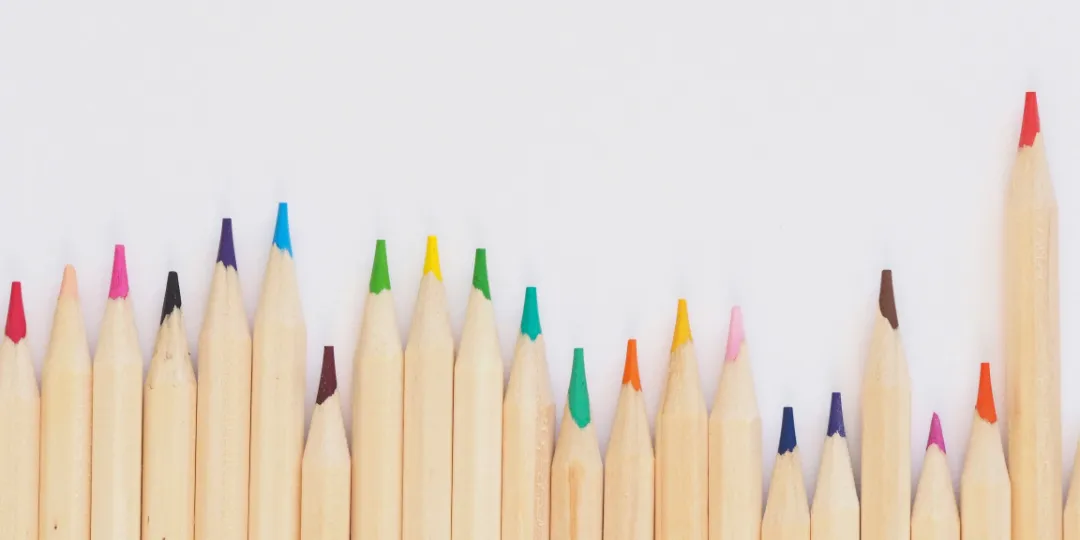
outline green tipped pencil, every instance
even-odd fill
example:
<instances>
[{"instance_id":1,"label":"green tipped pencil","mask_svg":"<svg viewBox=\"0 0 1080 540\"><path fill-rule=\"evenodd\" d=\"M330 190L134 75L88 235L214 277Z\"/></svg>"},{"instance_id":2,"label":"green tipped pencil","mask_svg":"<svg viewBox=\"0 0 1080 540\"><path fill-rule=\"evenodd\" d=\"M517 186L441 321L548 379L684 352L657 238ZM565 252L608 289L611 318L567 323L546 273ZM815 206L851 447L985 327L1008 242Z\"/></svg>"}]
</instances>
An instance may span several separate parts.
<instances>
[{"instance_id":1,"label":"green tipped pencil","mask_svg":"<svg viewBox=\"0 0 1080 540\"><path fill-rule=\"evenodd\" d=\"M574 349L573 365L567 400L560 429L560 436L554 453L551 476L551 540L601 540L603 525L603 469L595 427L591 420L591 410L585 370L583 349Z\"/></svg>"}]
</instances>

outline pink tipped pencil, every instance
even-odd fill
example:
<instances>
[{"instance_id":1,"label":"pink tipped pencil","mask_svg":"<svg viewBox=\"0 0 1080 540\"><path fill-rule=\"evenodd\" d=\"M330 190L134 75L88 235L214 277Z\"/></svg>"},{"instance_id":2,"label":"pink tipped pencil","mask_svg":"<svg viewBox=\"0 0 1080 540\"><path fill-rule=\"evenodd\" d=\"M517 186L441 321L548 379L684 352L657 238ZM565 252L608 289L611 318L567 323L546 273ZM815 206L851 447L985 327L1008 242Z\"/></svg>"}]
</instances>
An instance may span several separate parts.
<instances>
[{"instance_id":1,"label":"pink tipped pencil","mask_svg":"<svg viewBox=\"0 0 1080 540\"><path fill-rule=\"evenodd\" d=\"M956 540L960 538L960 524L951 476L947 464L945 444L938 415L933 413L926 451L911 516L911 538L922 540Z\"/></svg>"}]
</instances>

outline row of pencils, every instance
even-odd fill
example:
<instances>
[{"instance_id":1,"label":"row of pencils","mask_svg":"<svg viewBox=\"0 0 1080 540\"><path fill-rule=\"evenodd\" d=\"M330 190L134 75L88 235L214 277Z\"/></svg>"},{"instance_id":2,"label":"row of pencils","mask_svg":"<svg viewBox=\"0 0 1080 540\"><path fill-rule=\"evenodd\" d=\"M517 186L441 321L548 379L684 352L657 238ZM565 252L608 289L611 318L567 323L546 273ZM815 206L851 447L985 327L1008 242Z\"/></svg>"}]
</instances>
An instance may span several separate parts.
<instances>
[{"instance_id":1,"label":"row of pencils","mask_svg":"<svg viewBox=\"0 0 1080 540\"><path fill-rule=\"evenodd\" d=\"M764 506L761 425L740 309L733 308L722 376L710 415L703 396L685 299L679 301L669 362L653 443L638 375L636 341L628 341L624 375L607 453L602 460L592 417L583 349L576 349L558 440L536 289L528 287L509 380L505 386L484 250L478 249L462 337L455 345L435 237L429 237L420 288L405 345L397 328L384 240L377 243L354 365L351 452L339 400L333 347L325 349L316 403L305 442L306 335L285 204L281 205L252 330L243 306L229 219L225 219L197 351L201 371L196 381L184 328L178 276L170 272L154 350L145 379L129 291L124 246L115 249L109 296L93 358L90 354L73 267L65 268L42 373L40 397L29 350L20 284L14 282L0 354L0 540L319 540L766 540L1080 539L1080 493L1070 493L1063 517L1061 498L1060 368L1057 293L1057 212L1047 170L1034 93L1028 94L1006 216L1006 365L1009 462L1002 447L988 364L981 364L978 396L957 506L938 418L932 418L926 457L911 503L911 383L901 341L891 271L882 271L879 301L861 393L861 493L857 493L839 394L833 394L827 436L812 501L804 488L792 408L784 408L778 453Z\"/></svg>"}]
</instances>

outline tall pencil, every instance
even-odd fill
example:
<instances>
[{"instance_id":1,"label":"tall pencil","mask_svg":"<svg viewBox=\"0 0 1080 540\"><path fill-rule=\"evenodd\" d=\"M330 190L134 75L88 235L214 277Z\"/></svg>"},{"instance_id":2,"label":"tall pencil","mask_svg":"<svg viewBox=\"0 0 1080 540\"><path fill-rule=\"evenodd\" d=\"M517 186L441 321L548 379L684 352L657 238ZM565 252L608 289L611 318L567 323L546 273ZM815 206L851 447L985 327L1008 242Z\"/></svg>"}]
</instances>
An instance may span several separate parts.
<instances>
[{"instance_id":1,"label":"tall pencil","mask_svg":"<svg viewBox=\"0 0 1080 540\"><path fill-rule=\"evenodd\" d=\"M666 385L657 416L655 517L657 540L705 540L708 535L708 420L688 318L687 305L685 299L679 299L678 308Z\"/></svg>"},{"instance_id":2,"label":"tall pencil","mask_svg":"<svg viewBox=\"0 0 1080 540\"><path fill-rule=\"evenodd\" d=\"M911 387L907 364L900 339L891 270L882 270L878 305L879 312L875 320L868 362L865 371L863 384L861 529L863 538L875 540L909 540L910 534L911 501L910 432Z\"/></svg>"},{"instance_id":3,"label":"tall pencil","mask_svg":"<svg viewBox=\"0 0 1080 540\"><path fill-rule=\"evenodd\" d=\"M1073 471L1070 482L1066 504L1064 509L1063 526L1063 536L1064 540L1080 540L1080 443L1078 443L1077 449L1074 459Z\"/></svg>"},{"instance_id":4,"label":"tall pencil","mask_svg":"<svg viewBox=\"0 0 1080 540\"><path fill-rule=\"evenodd\" d=\"M799 456L792 407L784 407L783 412L782 425L778 451L769 488L769 492L761 527L761 540L810 540L810 515Z\"/></svg>"},{"instance_id":5,"label":"tall pencil","mask_svg":"<svg viewBox=\"0 0 1080 540\"><path fill-rule=\"evenodd\" d=\"M91 497L91 540L135 539L140 537L142 442L142 389L143 359L139 346L132 305L128 297L129 289L124 246L118 244L115 248L110 289L93 362Z\"/></svg>"},{"instance_id":6,"label":"tall pencil","mask_svg":"<svg viewBox=\"0 0 1080 540\"><path fill-rule=\"evenodd\" d=\"M92 391L91 362L87 336L79 301L76 275L73 266L66 265L54 313L52 329L43 364L42 377L39 522L39 538L43 540L88 540L90 536L90 488Z\"/></svg>"},{"instance_id":7,"label":"tall pencil","mask_svg":"<svg viewBox=\"0 0 1080 540\"><path fill-rule=\"evenodd\" d=\"M741 309L737 306L731 309L728 340L723 370L709 422L709 539L714 540L752 540L759 538L761 525L762 475L762 447L761 422L746 343Z\"/></svg>"},{"instance_id":8,"label":"tall pencil","mask_svg":"<svg viewBox=\"0 0 1080 540\"><path fill-rule=\"evenodd\" d=\"M604 470L604 521L603 526L604 540L652 540L654 533L653 517L654 509L654 459L651 436L645 403L641 390L636 339L628 340L622 384L609 441Z\"/></svg>"},{"instance_id":9,"label":"tall pencil","mask_svg":"<svg viewBox=\"0 0 1080 540\"><path fill-rule=\"evenodd\" d=\"M472 289L468 302L463 330L454 370L452 540L499 540L500 533L503 367L487 273L486 250L476 249Z\"/></svg>"},{"instance_id":10,"label":"tall pencil","mask_svg":"<svg viewBox=\"0 0 1080 540\"><path fill-rule=\"evenodd\" d=\"M387 261L385 240L377 240L358 344L354 355L352 418L353 431L352 503L351 524L353 540L401 540L402 443L403 431L403 387L404 383L403 350L397 323Z\"/></svg>"},{"instance_id":11,"label":"tall pencil","mask_svg":"<svg viewBox=\"0 0 1080 540\"><path fill-rule=\"evenodd\" d=\"M160 326L146 381L144 394L142 540L174 539L192 539L194 531L196 413L197 389L182 314L182 303L177 273L169 271L162 309Z\"/></svg>"},{"instance_id":12,"label":"tall pencil","mask_svg":"<svg viewBox=\"0 0 1080 540\"><path fill-rule=\"evenodd\" d=\"M214 267L206 309L198 344L199 373L197 407L195 523L195 540L248 540L248 498L250 442L252 356L251 336L239 281L233 238L231 219L225 217L222 221L217 260Z\"/></svg>"},{"instance_id":13,"label":"tall pencil","mask_svg":"<svg viewBox=\"0 0 1080 540\"><path fill-rule=\"evenodd\" d=\"M12 282L4 337L0 345L0 444L0 539L27 540L38 538L39 455L40 423L39 393L30 350L26 340L26 323L20 282Z\"/></svg>"},{"instance_id":14,"label":"tall pencil","mask_svg":"<svg viewBox=\"0 0 1080 540\"><path fill-rule=\"evenodd\" d=\"M301 540L350 540L350 477L351 463L340 404L337 393L337 380L333 346L325 346L321 374L315 406L302 461Z\"/></svg>"},{"instance_id":15,"label":"tall pencil","mask_svg":"<svg viewBox=\"0 0 1080 540\"><path fill-rule=\"evenodd\" d=\"M935 412L932 418L928 442L911 516L911 538L922 540L956 540L960 538L960 524L952 482L946 458L945 445L938 416Z\"/></svg>"},{"instance_id":16,"label":"tall pencil","mask_svg":"<svg viewBox=\"0 0 1080 540\"><path fill-rule=\"evenodd\" d=\"M446 540L450 539L451 519L454 346L444 286L442 280L436 237L429 235L422 278L405 351L402 540Z\"/></svg>"},{"instance_id":17,"label":"tall pencil","mask_svg":"<svg viewBox=\"0 0 1080 540\"><path fill-rule=\"evenodd\" d=\"M553 458L551 477L551 540L602 540L604 483L604 474L595 427L591 420L591 411L585 370L583 349L575 348L572 371L567 401Z\"/></svg>"},{"instance_id":18,"label":"tall pencil","mask_svg":"<svg viewBox=\"0 0 1080 540\"><path fill-rule=\"evenodd\" d=\"M989 363L981 363L980 378L976 410L961 479L960 509L962 538L966 540L1009 540L1011 536L1010 511L1011 503L1009 475L1004 456L991 383Z\"/></svg>"},{"instance_id":19,"label":"tall pencil","mask_svg":"<svg viewBox=\"0 0 1080 540\"><path fill-rule=\"evenodd\" d=\"M1061 537L1062 516L1061 495L1061 405L1058 267L1058 209L1048 170L1035 92L1027 92L1018 153L1011 177L1006 201L1005 334L1008 428L1008 461L1012 487L1012 535L1015 540L1041 540Z\"/></svg>"},{"instance_id":20,"label":"tall pencil","mask_svg":"<svg viewBox=\"0 0 1080 540\"><path fill-rule=\"evenodd\" d=\"M503 437L502 540L548 540L550 532L550 476L554 439L554 409L546 359L545 344L540 323L536 287L528 287L526 291L520 333L516 343L514 357L503 406Z\"/></svg>"},{"instance_id":21,"label":"tall pencil","mask_svg":"<svg viewBox=\"0 0 1080 540\"><path fill-rule=\"evenodd\" d=\"M827 435L822 453L811 512L811 538L824 538L834 540L858 540L860 532L859 498L857 494L846 436L841 396L839 392L832 393Z\"/></svg>"},{"instance_id":22,"label":"tall pencil","mask_svg":"<svg viewBox=\"0 0 1080 540\"><path fill-rule=\"evenodd\" d=\"M275 231L254 322L253 336L249 524L249 538L262 540L295 540L300 534L301 459L304 440L306 334L292 251L286 203L280 203L278 211Z\"/></svg>"}]
</instances>

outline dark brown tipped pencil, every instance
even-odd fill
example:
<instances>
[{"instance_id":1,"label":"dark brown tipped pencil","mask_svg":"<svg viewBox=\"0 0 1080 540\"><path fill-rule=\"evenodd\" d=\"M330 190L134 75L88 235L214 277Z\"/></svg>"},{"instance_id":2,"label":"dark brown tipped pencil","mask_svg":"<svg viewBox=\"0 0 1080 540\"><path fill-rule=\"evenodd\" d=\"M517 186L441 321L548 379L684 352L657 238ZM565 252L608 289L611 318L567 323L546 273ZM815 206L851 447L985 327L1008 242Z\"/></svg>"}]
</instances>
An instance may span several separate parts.
<instances>
[{"instance_id":1,"label":"dark brown tipped pencil","mask_svg":"<svg viewBox=\"0 0 1080 540\"><path fill-rule=\"evenodd\" d=\"M350 479L351 463L339 401L337 394L337 381L333 347L327 346L324 350L322 369L317 398L302 462L301 511L301 540L348 540L350 536Z\"/></svg>"}]
</instances>

